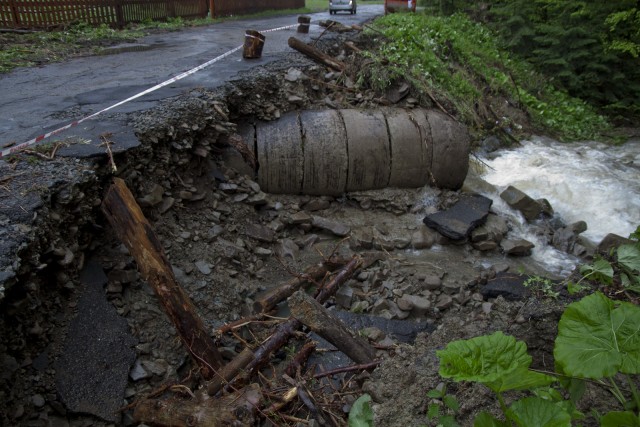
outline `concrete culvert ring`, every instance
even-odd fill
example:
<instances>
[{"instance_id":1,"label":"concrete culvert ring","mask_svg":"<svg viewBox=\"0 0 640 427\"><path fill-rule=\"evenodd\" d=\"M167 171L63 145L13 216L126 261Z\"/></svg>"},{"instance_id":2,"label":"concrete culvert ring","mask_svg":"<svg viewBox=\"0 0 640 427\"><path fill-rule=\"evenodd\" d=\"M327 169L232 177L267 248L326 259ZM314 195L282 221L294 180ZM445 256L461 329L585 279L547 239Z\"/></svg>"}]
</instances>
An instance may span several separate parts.
<instances>
[{"instance_id":1,"label":"concrete culvert ring","mask_svg":"<svg viewBox=\"0 0 640 427\"><path fill-rule=\"evenodd\" d=\"M431 110L418 109L410 110L386 108L379 110L357 110L353 109L292 112L275 121L259 123L256 127L257 154L259 163L258 180L266 192L292 194L325 195L339 195L345 192L378 189L387 187L404 188L415 188L430 184L449 189L459 189L467 174L470 139L465 128L446 116Z\"/></svg>"}]
</instances>

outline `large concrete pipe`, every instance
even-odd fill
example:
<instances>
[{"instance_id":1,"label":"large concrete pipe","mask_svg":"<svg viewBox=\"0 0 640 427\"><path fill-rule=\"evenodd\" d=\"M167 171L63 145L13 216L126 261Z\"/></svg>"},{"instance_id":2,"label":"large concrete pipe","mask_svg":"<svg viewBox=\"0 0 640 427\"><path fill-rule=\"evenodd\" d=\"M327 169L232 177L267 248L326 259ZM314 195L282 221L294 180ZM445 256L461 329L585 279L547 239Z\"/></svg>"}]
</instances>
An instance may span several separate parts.
<instances>
[{"instance_id":1,"label":"large concrete pipe","mask_svg":"<svg viewBox=\"0 0 640 427\"><path fill-rule=\"evenodd\" d=\"M258 162L258 181L265 192L276 193L323 195L339 195L345 192L393 187L408 188L420 187L428 184L456 190L462 186L468 170L469 136L465 127L438 111L419 109L410 110L398 109L385 109L372 111L348 109L341 110L307 111L292 112L273 122L260 122L255 129L256 155Z\"/></svg>"}]
</instances>

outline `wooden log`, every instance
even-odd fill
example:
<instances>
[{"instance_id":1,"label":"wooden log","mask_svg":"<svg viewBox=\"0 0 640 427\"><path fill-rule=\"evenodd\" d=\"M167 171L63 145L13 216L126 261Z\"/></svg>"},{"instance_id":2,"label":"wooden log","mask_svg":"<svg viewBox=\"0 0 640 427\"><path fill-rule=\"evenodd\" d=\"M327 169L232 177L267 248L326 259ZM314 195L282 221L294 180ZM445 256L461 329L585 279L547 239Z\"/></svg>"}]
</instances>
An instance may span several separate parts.
<instances>
[{"instance_id":1,"label":"wooden log","mask_svg":"<svg viewBox=\"0 0 640 427\"><path fill-rule=\"evenodd\" d=\"M245 369L248 364L254 360L254 354L252 350L246 347L243 351L221 369L217 373L215 378L207 384L207 394L213 396L219 392L226 385L238 375L238 373Z\"/></svg>"},{"instance_id":2,"label":"wooden log","mask_svg":"<svg viewBox=\"0 0 640 427\"><path fill-rule=\"evenodd\" d=\"M249 376L266 363L270 355L285 344L293 334L302 327L302 323L298 319L292 318L280 324L273 334L251 354L250 350L246 349L232 361L224 369L224 372L220 374L218 378L210 382L207 387L207 393L212 396L218 393L227 381L231 386L237 382L237 376L242 370ZM349 279L362 263L362 258L356 256L346 265L340 270L327 286L325 286L316 298L321 304L327 301L337 290L340 284Z\"/></svg>"},{"instance_id":3,"label":"wooden log","mask_svg":"<svg viewBox=\"0 0 640 427\"><path fill-rule=\"evenodd\" d=\"M327 309L323 307L320 303L312 298L303 291L297 291L288 300L289 305L292 315L313 331L331 343L353 360L358 363L367 363L372 362L375 357L375 350L362 338L358 336L346 326L343 322L331 315Z\"/></svg>"},{"instance_id":4,"label":"wooden log","mask_svg":"<svg viewBox=\"0 0 640 427\"><path fill-rule=\"evenodd\" d=\"M209 399L202 401L173 398L163 400L153 399L148 399L141 402L136 406L133 416L136 422L157 426L180 427L243 425L254 425L256 409L261 399L260 390L258 384L253 384L236 393L224 396L219 399Z\"/></svg>"},{"instance_id":5,"label":"wooden log","mask_svg":"<svg viewBox=\"0 0 640 427\"><path fill-rule=\"evenodd\" d=\"M254 302L253 307L255 313L263 313L268 312L275 308L277 304L289 297L306 283L319 280L325 276L330 270L326 263L310 266L299 276L291 279L285 283L269 291L259 299Z\"/></svg>"},{"instance_id":6,"label":"wooden log","mask_svg":"<svg viewBox=\"0 0 640 427\"><path fill-rule=\"evenodd\" d=\"M207 387L207 393L211 396L216 395L224 386L228 384L232 385L238 382L238 374L243 370L248 378L258 369L266 363L270 355L285 344L293 334L301 328L302 324L296 319L289 319L279 325L275 332L261 345L253 352L249 349L245 349L226 366L220 376L209 383Z\"/></svg>"},{"instance_id":7,"label":"wooden log","mask_svg":"<svg viewBox=\"0 0 640 427\"><path fill-rule=\"evenodd\" d=\"M102 205L102 210L118 237L125 245L135 260L143 278L150 284L168 316L174 325L183 343L199 367L204 378L211 379L216 371L222 366L222 359L212 339L208 334L192 302L176 280L169 262L157 237L125 183L122 179L114 178L114 182L107 192Z\"/></svg>"},{"instance_id":8,"label":"wooden log","mask_svg":"<svg viewBox=\"0 0 640 427\"><path fill-rule=\"evenodd\" d=\"M292 48L313 59L314 60L323 64L338 71L343 71L345 68L345 64L324 53L318 49L303 42L293 37L288 38L288 45Z\"/></svg>"},{"instance_id":9,"label":"wooden log","mask_svg":"<svg viewBox=\"0 0 640 427\"><path fill-rule=\"evenodd\" d=\"M359 256L354 256L332 279L332 280L320 289L315 297L316 300L322 304L324 304L331 296L335 294L338 288L351 277L352 277L355 271L363 265L363 259Z\"/></svg>"}]
</instances>

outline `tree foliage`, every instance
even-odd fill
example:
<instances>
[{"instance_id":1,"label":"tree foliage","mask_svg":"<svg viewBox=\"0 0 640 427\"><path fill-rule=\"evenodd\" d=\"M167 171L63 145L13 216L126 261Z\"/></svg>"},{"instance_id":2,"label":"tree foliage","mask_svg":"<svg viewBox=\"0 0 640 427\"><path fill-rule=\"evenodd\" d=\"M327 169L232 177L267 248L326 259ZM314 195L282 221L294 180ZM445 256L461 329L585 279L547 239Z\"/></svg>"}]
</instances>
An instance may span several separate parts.
<instances>
[{"instance_id":1,"label":"tree foliage","mask_svg":"<svg viewBox=\"0 0 640 427\"><path fill-rule=\"evenodd\" d=\"M469 0L425 0L424 3L434 11L448 13L463 11L487 23L502 36L505 47L528 60L549 77L557 88L568 91L571 95L583 99L612 114L636 118L640 110L640 9L636 0L601 1L597 0L487 0L480 2Z\"/></svg>"}]
</instances>

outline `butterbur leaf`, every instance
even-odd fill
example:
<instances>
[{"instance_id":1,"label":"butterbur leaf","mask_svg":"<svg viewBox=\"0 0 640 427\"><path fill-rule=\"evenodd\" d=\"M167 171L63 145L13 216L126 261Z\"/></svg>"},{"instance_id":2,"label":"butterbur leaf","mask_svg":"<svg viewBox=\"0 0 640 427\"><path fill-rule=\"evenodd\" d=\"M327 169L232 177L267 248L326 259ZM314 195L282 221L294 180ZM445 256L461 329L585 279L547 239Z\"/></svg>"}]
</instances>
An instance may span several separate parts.
<instances>
[{"instance_id":1,"label":"butterbur leaf","mask_svg":"<svg viewBox=\"0 0 640 427\"><path fill-rule=\"evenodd\" d=\"M484 411L478 414L474 420L473 427L511 427L510 423L506 422L507 421L502 421L494 417L490 414Z\"/></svg>"},{"instance_id":2,"label":"butterbur leaf","mask_svg":"<svg viewBox=\"0 0 640 427\"><path fill-rule=\"evenodd\" d=\"M618 262L626 267L631 270L640 271L640 248L635 245L621 245L617 250L617 256Z\"/></svg>"},{"instance_id":3,"label":"butterbur leaf","mask_svg":"<svg viewBox=\"0 0 640 427\"><path fill-rule=\"evenodd\" d=\"M357 399L353 404L349 413L348 420L348 427L373 427L373 412L370 405L371 400L371 396L367 394L364 394Z\"/></svg>"},{"instance_id":4,"label":"butterbur leaf","mask_svg":"<svg viewBox=\"0 0 640 427\"><path fill-rule=\"evenodd\" d=\"M597 259L593 264L587 265L583 265L580 269L580 273L586 276L592 276L592 278L599 280L604 283L611 284L614 273L613 269L610 263L603 259Z\"/></svg>"},{"instance_id":5,"label":"butterbur leaf","mask_svg":"<svg viewBox=\"0 0 640 427\"><path fill-rule=\"evenodd\" d=\"M553 388L540 388L536 389L531 390L536 396L548 401L559 402L564 400L563 396L559 392Z\"/></svg>"},{"instance_id":6,"label":"butterbur leaf","mask_svg":"<svg viewBox=\"0 0 640 427\"><path fill-rule=\"evenodd\" d=\"M558 380L560 384L569 394L569 400L575 404L582 398L584 394L586 389L586 385L585 380L568 376L563 370L556 360L555 364L555 372L559 374Z\"/></svg>"},{"instance_id":7,"label":"butterbur leaf","mask_svg":"<svg viewBox=\"0 0 640 427\"><path fill-rule=\"evenodd\" d=\"M555 342L554 355L556 362L563 372L571 376L598 379L612 376L619 372L630 374L640 373L640 307L627 302L614 302L601 293L597 292L567 306L558 325L558 335Z\"/></svg>"},{"instance_id":8,"label":"butterbur leaf","mask_svg":"<svg viewBox=\"0 0 640 427\"><path fill-rule=\"evenodd\" d=\"M633 412L627 411L622 412L610 412L606 414L600 418L600 427L640 427L640 423L637 416Z\"/></svg>"},{"instance_id":9,"label":"butterbur leaf","mask_svg":"<svg viewBox=\"0 0 640 427\"><path fill-rule=\"evenodd\" d=\"M489 383L485 383L491 390L497 393L512 390L525 390L549 385L555 381L555 378L541 373L530 371L526 368L522 367L514 370Z\"/></svg>"},{"instance_id":10,"label":"butterbur leaf","mask_svg":"<svg viewBox=\"0 0 640 427\"><path fill-rule=\"evenodd\" d=\"M507 412L508 418L515 422L518 427L571 427L571 417L562 407L552 402L536 397L530 397L519 400L513 403Z\"/></svg>"},{"instance_id":11,"label":"butterbur leaf","mask_svg":"<svg viewBox=\"0 0 640 427\"><path fill-rule=\"evenodd\" d=\"M445 349L436 352L440 362L439 374L445 378L453 378L457 381L473 381L483 383L490 383L499 379L520 368L528 368L531 363L531 358L527 353L527 348L525 342L517 341L514 337L505 335L500 331L490 335L481 336L466 340L462 340L450 342Z\"/></svg>"}]
</instances>

